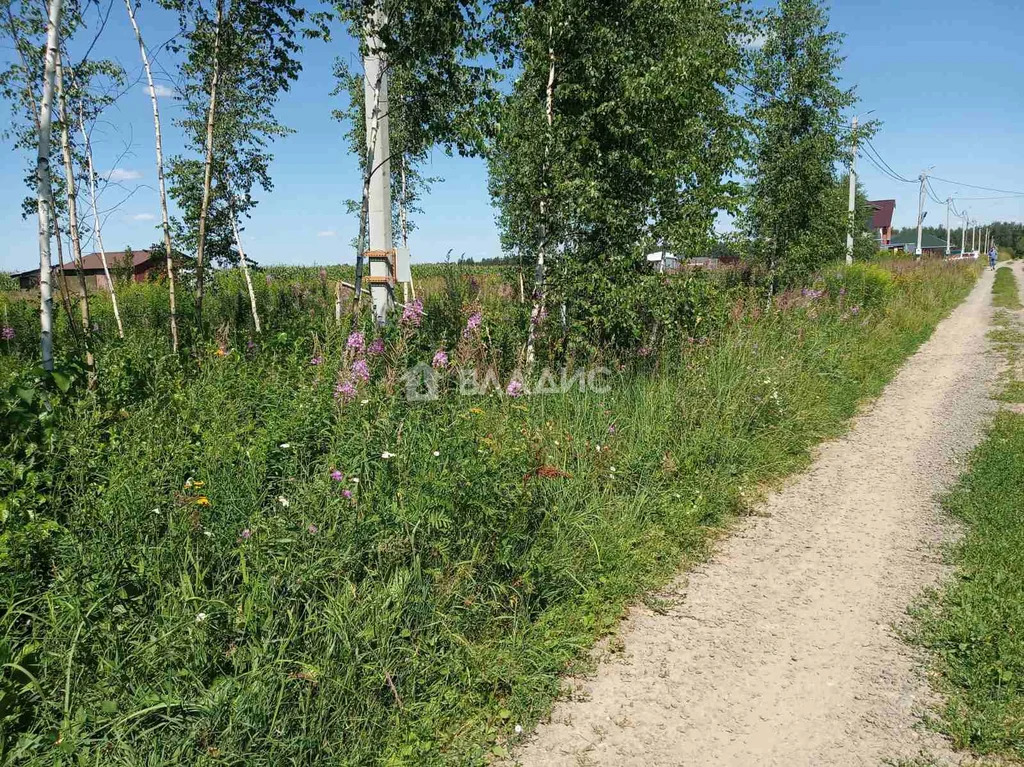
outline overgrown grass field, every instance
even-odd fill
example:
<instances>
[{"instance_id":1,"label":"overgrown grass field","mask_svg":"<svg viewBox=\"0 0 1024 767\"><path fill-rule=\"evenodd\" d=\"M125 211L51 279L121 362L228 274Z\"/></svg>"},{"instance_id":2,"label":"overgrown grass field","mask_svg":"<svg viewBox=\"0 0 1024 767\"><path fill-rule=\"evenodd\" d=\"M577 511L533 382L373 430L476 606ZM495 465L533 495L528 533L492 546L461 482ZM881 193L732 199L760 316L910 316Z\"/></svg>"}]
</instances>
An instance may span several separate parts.
<instances>
[{"instance_id":1,"label":"overgrown grass field","mask_svg":"<svg viewBox=\"0 0 1024 767\"><path fill-rule=\"evenodd\" d=\"M875 395L975 281L972 267L925 262L831 270L809 289L781 294L771 303L739 287L705 285L691 324L659 354L601 359L600 390L521 395L497 308L451 300L456 285L428 305L421 327L391 327L376 337L324 320L330 304L314 282L272 333L252 339L241 314L221 308L223 328L194 358L174 357L147 323L122 342L108 337L96 350L101 376L92 391L71 382L63 395L36 391L16 346L5 363L11 383L4 423L11 429L0 466L5 525L0 542L0 588L6 607L0 627L0 751L8 764L149 765L476 764L502 754L549 709L563 673L580 662L595 639L613 629L628 602L707 553L709 541L770 482L807 464L811 446L840 432L863 399ZM406 401L402 373L414 361L430 362L439 344L464 364L496 364L502 388L461 397L455 372L440 364L440 397L429 401ZM159 310L127 293L128 314L161 325ZM462 334L438 328L450 311ZM367 379L347 373L364 360Z\"/></svg>"}]
</instances>

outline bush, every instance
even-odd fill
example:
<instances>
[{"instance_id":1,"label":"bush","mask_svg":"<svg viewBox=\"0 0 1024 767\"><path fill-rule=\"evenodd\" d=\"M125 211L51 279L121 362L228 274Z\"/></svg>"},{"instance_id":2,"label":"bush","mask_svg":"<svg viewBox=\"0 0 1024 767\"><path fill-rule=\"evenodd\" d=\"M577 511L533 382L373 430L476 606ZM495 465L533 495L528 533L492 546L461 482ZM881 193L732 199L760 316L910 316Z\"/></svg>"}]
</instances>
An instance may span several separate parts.
<instances>
[{"instance_id":1,"label":"bush","mask_svg":"<svg viewBox=\"0 0 1024 767\"><path fill-rule=\"evenodd\" d=\"M894 278L890 271L876 264L854 263L853 265L840 267L826 273L825 278L826 289L831 297L842 300L848 305L869 308L882 305L889 297L894 284Z\"/></svg>"}]
</instances>

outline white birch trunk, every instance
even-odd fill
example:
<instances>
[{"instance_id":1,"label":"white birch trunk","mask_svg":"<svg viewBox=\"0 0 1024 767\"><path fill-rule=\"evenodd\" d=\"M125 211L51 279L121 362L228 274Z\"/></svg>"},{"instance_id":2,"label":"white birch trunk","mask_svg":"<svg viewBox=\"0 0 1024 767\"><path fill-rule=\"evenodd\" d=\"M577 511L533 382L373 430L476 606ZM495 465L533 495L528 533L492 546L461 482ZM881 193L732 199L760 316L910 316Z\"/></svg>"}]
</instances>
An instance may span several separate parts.
<instances>
[{"instance_id":1,"label":"white birch trunk","mask_svg":"<svg viewBox=\"0 0 1024 767\"><path fill-rule=\"evenodd\" d=\"M153 112L155 136L155 145L159 195L160 200L168 282L171 338L173 351L178 352L178 335L176 307L175 281L173 263L173 254L165 186L161 128L157 96L148 55L135 15L131 0L125 0L127 11L137 39L149 89Z\"/></svg>"},{"instance_id":2,"label":"white birch trunk","mask_svg":"<svg viewBox=\"0 0 1024 767\"><path fill-rule=\"evenodd\" d=\"M542 314L544 301L545 267L545 257L548 235L547 216L548 212L547 199L548 189L547 168L551 145L554 109L555 55L553 44L553 27L549 25L549 70L546 94L546 109L547 133L544 151L544 164L545 170L544 189L540 203L540 212L542 231L542 237L538 253L535 276L534 301L531 313L526 352L526 366L531 367L535 361L535 344L536 330Z\"/></svg>"},{"instance_id":3,"label":"white birch trunk","mask_svg":"<svg viewBox=\"0 0 1024 767\"><path fill-rule=\"evenodd\" d=\"M196 301L197 323L201 335L202 331L202 306L204 287L204 262L206 225L210 202L212 179L212 166L214 146L214 131L218 82L219 78L219 49L222 18L222 1L218 0L217 7L213 68L211 77L209 107L207 116L203 192L198 225L197 264L197 284Z\"/></svg>"},{"instance_id":4,"label":"white birch trunk","mask_svg":"<svg viewBox=\"0 0 1024 767\"><path fill-rule=\"evenodd\" d=\"M250 273L240 237L240 234L233 204L230 210L231 221L236 245L238 249L240 257L240 263L246 284L255 328L257 334L261 333L261 325L257 309L257 305Z\"/></svg>"},{"instance_id":5,"label":"white birch trunk","mask_svg":"<svg viewBox=\"0 0 1024 767\"><path fill-rule=\"evenodd\" d=\"M56 64L59 48L59 32L62 7L62 0L49 0L43 91L38 120L38 146L36 167L37 205L39 224L40 278L40 335L42 364L45 370L53 371L53 310L51 280L50 217L53 201L49 164L52 111L54 97Z\"/></svg>"},{"instance_id":6,"label":"white birch trunk","mask_svg":"<svg viewBox=\"0 0 1024 767\"><path fill-rule=\"evenodd\" d=\"M83 139L87 162L87 168L95 234L105 278L109 289L119 338L124 338L123 326L118 305L115 285L110 273L102 237L101 225L98 210L95 179L95 172L90 138L85 126L84 111L81 104L79 104L79 126Z\"/></svg>"},{"instance_id":7,"label":"white birch trunk","mask_svg":"<svg viewBox=\"0 0 1024 767\"><path fill-rule=\"evenodd\" d=\"M63 160L65 171L69 221L69 232L72 249L72 256L77 268L82 307L81 312L83 331L86 347L86 356L87 366L91 369L94 363L89 343L89 337L91 330L91 320L88 302L88 292L82 254L80 229L77 210L77 194L75 173L69 131L69 123L66 96L63 84L63 70L61 58L58 54L56 69L56 93L58 105L58 113L61 126L61 141Z\"/></svg>"}]
</instances>

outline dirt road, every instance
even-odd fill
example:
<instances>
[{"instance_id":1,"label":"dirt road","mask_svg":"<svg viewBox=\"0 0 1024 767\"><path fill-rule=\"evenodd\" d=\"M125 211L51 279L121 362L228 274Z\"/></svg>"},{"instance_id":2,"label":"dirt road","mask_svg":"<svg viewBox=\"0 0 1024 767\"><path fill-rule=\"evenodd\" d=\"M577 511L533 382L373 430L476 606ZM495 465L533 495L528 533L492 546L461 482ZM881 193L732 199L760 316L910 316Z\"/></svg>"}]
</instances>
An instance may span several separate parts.
<instances>
[{"instance_id":1,"label":"dirt road","mask_svg":"<svg viewBox=\"0 0 1024 767\"><path fill-rule=\"evenodd\" d=\"M905 618L907 605L945 572L938 544L951 532L934 499L956 476L960 459L978 438L992 404L986 399L997 372L995 356L986 353L992 274L986 271L966 301L943 323L845 437L822 446L811 468L765 501L762 517L752 517L721 545L712 562L674 583L675 606L662 616L637 607L621 631L624 650L601 664L594 679L583 681L515 757L523 765L757 766L762 765L873 765L926 755L940 764L956 763L939 737L916 725L929 693L915 657L892 629Z\"/></svg>"}]
</instances>

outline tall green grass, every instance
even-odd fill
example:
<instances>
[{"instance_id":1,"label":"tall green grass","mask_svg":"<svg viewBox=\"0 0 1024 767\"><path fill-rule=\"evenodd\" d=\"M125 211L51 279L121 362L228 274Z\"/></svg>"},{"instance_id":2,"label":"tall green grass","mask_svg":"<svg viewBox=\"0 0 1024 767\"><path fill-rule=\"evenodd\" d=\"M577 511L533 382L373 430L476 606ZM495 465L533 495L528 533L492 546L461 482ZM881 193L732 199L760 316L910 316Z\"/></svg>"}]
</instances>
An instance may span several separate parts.
<instances>
[{"instance_id":1,"label":"tall green grass","mask_svg":"<svg viewBox=\"0 0 1024 767\"><path fill-rule=\"evenodd\" d=\"M211 347L191 366L138 339L102 347L98 390L70 404L48 450L54 480L45 505L60 528L46 567L35 573L0 571L5 611L0 628L0 655L14 664L3 672L5 759L18 764L172 765L473 764L500 753L549 708L563 675L618 620L628 602L706 553L709 542L763 485L807 464L812 445L839 433L864 398L874 396L974 282L972 269L925 263L882 274L853 272L828 295L792 293L766 312L760 300L735 301L727 327L677 347L661 361L639 359L607 375L610 391L529 397L458 397L451 381L437 402L405 402L397 359L385 355L372 361L373 383L342 406L332 396L336 370L348 359L344 336L329 326L218 351Z\"/></svg>"}]
</instances>

